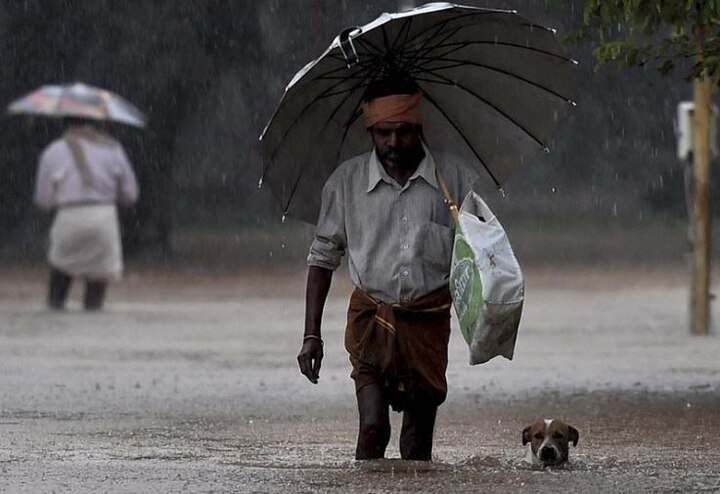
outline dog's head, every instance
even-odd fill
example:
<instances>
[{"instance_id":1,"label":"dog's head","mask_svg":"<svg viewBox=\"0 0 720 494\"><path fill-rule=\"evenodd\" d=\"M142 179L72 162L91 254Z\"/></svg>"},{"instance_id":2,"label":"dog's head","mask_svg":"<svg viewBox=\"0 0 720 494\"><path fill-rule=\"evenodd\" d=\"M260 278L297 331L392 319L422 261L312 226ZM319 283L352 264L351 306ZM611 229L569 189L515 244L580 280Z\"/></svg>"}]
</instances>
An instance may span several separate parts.
<instances>
[{"instance_id":1,"label":"dog's head","mask_svg":"<svg viewBox=\"0 0 720 494\"><path fill-rule=\"evenodd\" d=\"M536 422L525 428L522 433L522 445L528 445L528 456L532 463L544 466L549 465L560 465L568 460L570 441L575 447L579 439L579 434L578 430L560 420L539 418Z\"/></svg>"}]
</instances>

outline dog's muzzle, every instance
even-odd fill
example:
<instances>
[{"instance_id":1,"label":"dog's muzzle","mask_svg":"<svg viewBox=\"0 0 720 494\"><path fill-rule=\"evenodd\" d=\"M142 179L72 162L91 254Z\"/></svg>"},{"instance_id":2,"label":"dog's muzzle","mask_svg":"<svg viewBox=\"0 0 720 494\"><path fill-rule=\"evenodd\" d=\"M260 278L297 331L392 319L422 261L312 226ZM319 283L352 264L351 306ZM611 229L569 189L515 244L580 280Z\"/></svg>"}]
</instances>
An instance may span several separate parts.
<instances>
[{"instance_id":1,"label":"dog's muzzle","mask_svg":"<svg viewBox=\"0 0 720 494\"><path fill-rule=\"evenodd\" d=\"M540 450L538 455L540 460L546 463L553 463L558 461L560 456L556 448L552 446L543 446Z\"/></svg>"}]
</instances>

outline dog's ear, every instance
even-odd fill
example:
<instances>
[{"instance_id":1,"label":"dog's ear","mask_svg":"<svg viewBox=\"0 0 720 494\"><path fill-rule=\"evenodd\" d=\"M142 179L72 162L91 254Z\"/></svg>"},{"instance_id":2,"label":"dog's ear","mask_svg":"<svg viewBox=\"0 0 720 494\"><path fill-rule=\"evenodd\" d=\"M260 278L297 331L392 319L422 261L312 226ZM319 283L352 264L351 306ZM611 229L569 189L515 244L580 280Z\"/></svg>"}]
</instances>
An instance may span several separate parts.
<instances>
[{"instance_id":1,"label":"dog's ear","mask_svg":"<svg viewBox=\"0 0 720 494\"><path fill-rule=\"evenodd\" d=\"M522 435L522 445L524 446L528 443L530 442L530 432L531 426L528 426L523 430Z\"/></svg>"},{"instance_id":2,"label":"dog's ear","mask_svg":"<svg viewBox=\"0 0 720 494\"><path fill-rule=\"evenodd\" d=\"M569 436L569 440L572 442L573 446L576 446L578 441L579 441L579 431L575 428L571 426L568 426Z\"/></svg>"}]
</instances>

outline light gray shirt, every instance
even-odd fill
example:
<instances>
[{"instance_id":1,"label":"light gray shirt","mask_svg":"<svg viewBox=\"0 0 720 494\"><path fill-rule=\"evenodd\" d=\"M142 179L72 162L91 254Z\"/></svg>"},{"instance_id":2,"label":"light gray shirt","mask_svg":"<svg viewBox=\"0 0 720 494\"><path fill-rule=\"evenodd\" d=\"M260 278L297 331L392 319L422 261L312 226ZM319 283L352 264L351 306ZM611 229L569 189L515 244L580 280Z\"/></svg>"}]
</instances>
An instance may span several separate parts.
<instances>
[{"instance_id":1,"label":"light gray shirt","mask_svg":"<svg viewBox=\"0 0 720 494\"><path fill-rule=\"evenodd\" d=\"M378 159L375 151L354 157L340 165L330 177L323 188L321 209L314 239L311 245L307 261L309 265L334 270L340 265L343 255L347 254L350 275L353 284L379 300L390 303L405 303L448 283L454 233L454 222L449 212L435 175L435 161L426 147L426 156L403 187L389 176ZM456 202L460 203L479 177L476 172L462 165L448 161L440 164L440 170Z\"/></svg>"},{"instance_id":2,"label":"light gray shirt","mask_svg":"<svg viewBox=\"0 0 720 494\"><path fill-rule=\"evenodd\" d=\"M131 164L121 144L109 136L93 129L83 127L78 129L74 128L69 131L75 135L81 146L91 179L90 184L84 183L81 169L76 161L65 137L54 141L46 147L40 156L34 194L34 203L45 210L75 204L110 203L119 203L123 205L130 205L138 199L139 189Z\"/></svg>"}]
</instances>

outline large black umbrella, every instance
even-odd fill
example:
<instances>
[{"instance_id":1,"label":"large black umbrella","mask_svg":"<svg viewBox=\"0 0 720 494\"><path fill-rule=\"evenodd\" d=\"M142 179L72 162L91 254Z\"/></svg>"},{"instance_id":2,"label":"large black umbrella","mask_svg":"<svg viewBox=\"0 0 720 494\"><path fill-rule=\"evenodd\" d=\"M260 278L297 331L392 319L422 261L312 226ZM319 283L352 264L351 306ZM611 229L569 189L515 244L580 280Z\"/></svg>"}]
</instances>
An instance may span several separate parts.
<instances>
[{"instance_id":1,"label":"large black umbrella","mask_svg":"<svg viewBox=\"0 0 720 494\"><path fill-rule=\"evenodd\" d=\"M362 94L369 83L390 74L414 78L424 95L424 134L438 161L463 159L479 170L489 186L497 188L535 152L544 149L550 135L571 104L573 60L567 58L553 31L510 11L495 10L440 3L431 3L403 13L383 14L371 23L343 31L323 54L299 71L288 85L276 111L262 134L264 162L261 183L267 184L286 214L313 223L317 220L322 186L338 164L349 157L369 150L371 145L361 114Z\"/></svg>"}]
</instances>

